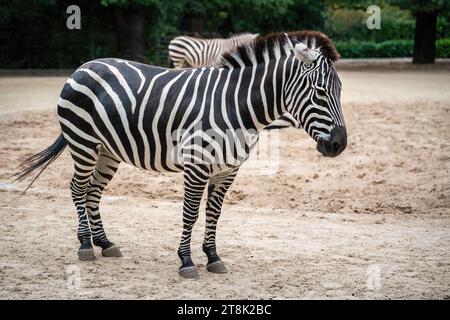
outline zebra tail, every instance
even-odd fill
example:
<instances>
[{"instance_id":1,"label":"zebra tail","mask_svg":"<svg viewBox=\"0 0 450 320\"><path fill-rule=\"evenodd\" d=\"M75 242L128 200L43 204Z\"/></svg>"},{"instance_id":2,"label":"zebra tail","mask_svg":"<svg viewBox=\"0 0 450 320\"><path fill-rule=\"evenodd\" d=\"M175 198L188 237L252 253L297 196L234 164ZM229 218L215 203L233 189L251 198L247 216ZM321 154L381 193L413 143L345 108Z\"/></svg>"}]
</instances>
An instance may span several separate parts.
<instances>
[{"instance_id":1,"label":"zebra tail","mask_svg":"<svg viewBox=\"0 0 450 320\"><path fill-rule=\"evenodd\" d=\"M169 66L170 68L174 68L175 66L173 61L169 56Z\"/></svg>"},{"instance_id":2,"label":"zebra tail","mask_svg":"<svg viewBox=\"0 0 450 320\"><path fill-rule=\"evenodd\" d=\"M25 194L26 192L46 168L50 164L61 154L67 145L67 143L62 134L61 134L52 145L36 154L24 160L18 167L18 171L11 176L16 181L22 181L29 176L37 172L37 174L26 188L26 189L19 194L19 197Z\"/></svg>"}]
</instances>

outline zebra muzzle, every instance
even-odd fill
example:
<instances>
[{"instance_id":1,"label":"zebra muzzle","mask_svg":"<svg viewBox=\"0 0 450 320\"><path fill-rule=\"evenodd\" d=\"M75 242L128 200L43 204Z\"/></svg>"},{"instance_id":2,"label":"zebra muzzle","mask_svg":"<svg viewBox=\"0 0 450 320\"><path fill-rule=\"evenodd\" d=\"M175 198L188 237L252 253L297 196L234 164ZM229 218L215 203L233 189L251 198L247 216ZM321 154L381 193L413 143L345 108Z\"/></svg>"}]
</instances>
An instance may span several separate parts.
<instances>
[{"instance_id":1,"label":"zebra muzzle","mask_svg":"<svg viewBox=\"0 0 450 320\"><path fill-rule=\"evenodd\" d=\"M336 157L346 148L347 144L347 137L346 128L342 126L338 126L333 128L328 139L326 139L319 137L317 141L317 145L316 148L323 156L328 157Z\"/></svg>"}]
</instances>

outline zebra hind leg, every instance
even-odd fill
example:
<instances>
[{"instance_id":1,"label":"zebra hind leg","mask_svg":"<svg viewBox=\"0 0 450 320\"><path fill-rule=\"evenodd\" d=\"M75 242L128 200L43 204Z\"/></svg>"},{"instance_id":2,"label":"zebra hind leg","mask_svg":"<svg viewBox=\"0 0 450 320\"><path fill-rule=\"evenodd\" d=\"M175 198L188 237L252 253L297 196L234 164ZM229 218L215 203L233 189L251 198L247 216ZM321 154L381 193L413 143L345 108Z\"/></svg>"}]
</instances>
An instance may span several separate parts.
<instances>
[{"instance_id":1,"label":"zebra hind leg","mask_svg":"<svg viewBox=\"0 0 450 320\"><path fill-rule=\"evenodd\" d=\"M238 170L237 169L230 172L223 173L210 178L208 189L208 196L206 206L206 222L203 246L203 250L207 256L208 260L206 268L209 272L216 273L227 273L228 271L226 266L217 254L216 247L216 231L217 223L221 213L221 209L225 195L229 188L233 182Z\"/></svg>"},{"instance_id":2,"label":"zebra hind leg","mask_svg":"<svg viewBox=\"0 0 450 320\"><path fill-rule=\"evenodd\" d=\"M88 215L92 237L94 245L98 246L102 248L102 255L105 257L121 257L123 256L119 247L107 239L106 233L105 233L99 210L99 203L104 189L111 180L119 167L120 161L109 152L102 150L94 170L91 176L87 192L86 208Z\"/></svg>"},{"instance_id":3,"label":"zebra hind leg","mask_svg":"<svg viewBox=\"0 0 450 320\"><path fill-rule=\"evenodd\" d=\"M178 251L178 255L181 260L182 265L179 269L179 275L185 278L192 279L198 279L198 272L191 258L191 251L190 246L192 229L198 217L200 202L209 177L208 174L208 170L203 166L196 166L185 164L184 169L184 188L183 221L183 230L180 245Z\"/></svg>"},{"instance_id":4,"label":"zebra hind leg","mask_svg":"<svg viewBox=\"0 0 450 320\"><path fill-rule=\"evenodd\" d=\"M83 156L79 154L71 148L72 156L75 162L74 169L74 174L71 181L70 186L72 198L78 214L79 221L78 226L77 237L80 242L80 247L78 251L78 256L81 261L94 260L95 258L94 252L91 240L91 232L86 210L86 205L87 191L90 178L98 158L97 152L93 151Z\"/></svg>"}]
</instances>

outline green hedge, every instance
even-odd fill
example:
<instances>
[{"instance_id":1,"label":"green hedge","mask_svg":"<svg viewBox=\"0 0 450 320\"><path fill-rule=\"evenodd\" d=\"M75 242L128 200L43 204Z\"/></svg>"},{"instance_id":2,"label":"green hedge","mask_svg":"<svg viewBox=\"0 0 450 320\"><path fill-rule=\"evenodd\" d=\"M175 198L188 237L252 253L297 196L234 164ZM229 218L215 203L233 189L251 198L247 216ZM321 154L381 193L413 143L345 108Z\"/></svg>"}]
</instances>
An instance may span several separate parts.
<instances>
[{"instance_id":1,"label":"green hedge","mask_svg":"<svg viewBox=\"0 0 450 320\"><path fill-rule=\"evenodd\" d=\"M382 58L405 57L411 57L413 52L413 46L414 44L412 40L390 40L376 43L374 42L352 41L344 42L336 42L336 46L342 57L343 58ZM436 41L436 51L437 49L436 58L450 58L450 38L446 39L441 39Z\"/></svg>"},{"instance_id":2,"label":"green hedge","mask_svg":"<svg viewBox=\"0 0 450 320\"><path fill-rule=\"evenodd\" d=\"M389 41L379 42L380 43L370 42L355 41L345 42L337 42L336 46L342 57L343 58L365 58L398 57L407 57L412 56L413 46L413 41L407 40L387 40Z\"/></svg>"},{"instance_id":3,"label":"green hedge","mask_svg":"<svg viewBox=\"0 0 450 320\"><path fill-rule=\"evenodd\" d=\"M448 39L441 39L436 41L436 56L439 58L450 58L450 38L446 38Z\"/></svg>"}]
</instances>

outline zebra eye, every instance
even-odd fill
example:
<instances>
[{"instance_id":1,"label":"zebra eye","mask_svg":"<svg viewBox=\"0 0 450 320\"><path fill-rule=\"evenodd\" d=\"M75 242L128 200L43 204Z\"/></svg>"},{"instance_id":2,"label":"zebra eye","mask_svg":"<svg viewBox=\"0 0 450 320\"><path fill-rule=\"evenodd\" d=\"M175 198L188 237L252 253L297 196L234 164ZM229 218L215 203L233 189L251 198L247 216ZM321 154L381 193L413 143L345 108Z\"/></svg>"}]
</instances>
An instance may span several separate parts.
<instances>
[{"instance_id":1,"label":"zebra eye","mask_svg":"<svg viewBox=\"0 0 450 320\"><path fill-rule=\"evenodd\" d=\"M318 87L316 87L316 91L318 95L326 97L327 96L326 93L325 89Z\"/></svg>"}]
</instances>

